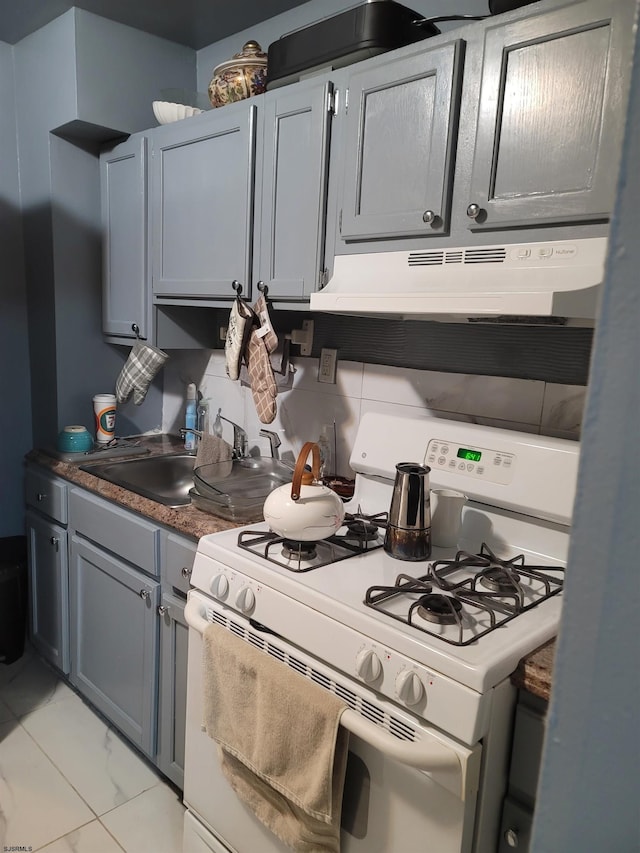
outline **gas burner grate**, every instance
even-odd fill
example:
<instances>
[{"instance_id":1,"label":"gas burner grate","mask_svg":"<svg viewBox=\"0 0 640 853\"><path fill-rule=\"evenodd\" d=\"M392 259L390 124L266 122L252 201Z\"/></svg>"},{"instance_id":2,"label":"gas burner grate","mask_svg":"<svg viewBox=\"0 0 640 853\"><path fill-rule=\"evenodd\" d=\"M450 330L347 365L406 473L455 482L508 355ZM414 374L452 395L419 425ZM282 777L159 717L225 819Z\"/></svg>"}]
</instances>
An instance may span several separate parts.
<instances>
[{"instance_id":1,"label":"gas burner grate","mask_svg":"<svg viewBox=\"0 0 640 853\"><path fill-rule=\"evenodd\" d=\"M509 558L498 558L486 543L483 543L479 553L474 555L460 550L453 560L434 561L429 567L429 575L439 588L453 593L464 592L480 595L495 594L499 597L516 595L521 609L525 609L526 601L526 587L538 582L542 587L540 600L560 591L563 585L563 580L549 573L564 572L563 567L553 567L537 565L525 565L525 558L522 553ZM449 575L460 575L461 570L477 567L478 571L457 580L446 580Z\"/></svg>"},{"instance_id":2,"label":"gas burner grate","mask_svg":"<svg viewBox=\"0 0 640 853\"><path fill-rule=\"evenodd\" d=\"M399 574L393 586L371 586L366 592L364 604L396 620L453 645L463 646L471 643L562 590L564 568L559 566L525 566L523 554L507 559L498 559L487 545L483 544L478 555L460 551L453 560L436 561L430 564L426 575L416 578L406 574ZM448 575L471 571L471 575L458 580L446 580ZM486 589L487 580L493 589Z\"/></svg>"},{"instance_id":3,"label":"gas burner grate","mask_svg":"<svg viewBox=\"0 0 640 853\"><path fill-rule=\"evenodd\" d=\"M382 546L383 538L379 531L386 525L387 517L386 513L371 516L359 513L345 515L345 526L337 533L329 538L312 542L297 542L276 534L269 530L244 530L238 534L238 546L243 549L269 562L293 572L301 573L324 567L351 557L370 552Z\"/></svg>"}]
</instances>

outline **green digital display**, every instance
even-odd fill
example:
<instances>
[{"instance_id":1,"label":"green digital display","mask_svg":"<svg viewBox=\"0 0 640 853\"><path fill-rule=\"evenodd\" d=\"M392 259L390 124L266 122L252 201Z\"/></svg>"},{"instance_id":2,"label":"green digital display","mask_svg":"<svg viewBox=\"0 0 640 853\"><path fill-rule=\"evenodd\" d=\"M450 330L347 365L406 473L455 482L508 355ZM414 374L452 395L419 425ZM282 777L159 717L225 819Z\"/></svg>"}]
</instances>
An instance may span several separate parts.
<instances>
[{"instance_id":1,"label":"green digital display","mask_svg":"<svg viewBox=\"0 0 640 853\"><path fill-rule=\"evenodd\" d=\"M457 453L457 457L468 461L477 462L481 461L482 454L481 452L463 448L459 448Z\"/></svg>"}]
</instances>

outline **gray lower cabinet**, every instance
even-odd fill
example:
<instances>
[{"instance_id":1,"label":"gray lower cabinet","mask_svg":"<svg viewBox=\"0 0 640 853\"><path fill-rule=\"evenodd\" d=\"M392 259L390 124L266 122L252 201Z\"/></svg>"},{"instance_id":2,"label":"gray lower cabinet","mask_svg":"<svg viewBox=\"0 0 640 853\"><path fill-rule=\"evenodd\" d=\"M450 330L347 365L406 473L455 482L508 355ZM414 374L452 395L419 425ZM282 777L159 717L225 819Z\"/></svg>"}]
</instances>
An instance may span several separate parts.
<instances>
[{"instance_id":1,"label":"gray lower cabinet","mask_svg":"<svg viewBox=\"0 0 640 853\"><path fill-rule=\"evenodd\" d=\"M70 562L69 581L71 655L70 681L113 725L155 762L161 771L181 789L183 783L188 629L183 614L197 543L82 489L73 486L69 493Z\"/></svg>"},{"instance_id":2,"label":"gray lower cabinet","mask_svg":"<svg viewBox=\"0 0 640 853\"><path fill-rule=\"evenodd\" d=\"M615 194L615 170L624 127L623 95L631 46L632 5L625 0L591 0L486 29L476 141L468 202L468 227L473 230L607 219L612 211Z\"/></svg>"},{"instance_id":3,"label":"gray lower cabinet","mask_svg":"<svg viewBox=\"0 0 640 853\"><path fill-rule=\"evenodd\" d=\"M351 74L348 81L348 108L345 132L345 167L339 232L343 240L355 240L438 235L448 228L453 174L453 153L456 141L462 49L461 41L454 42Z\"/></svg>"},{"instance_id":4,"label":"gray lower cabinet","mask_svg":"<svg viewBox=\"0 0 640 853\"><path fill-rule=\"evenodd\" d=\"M188 630L184 615L184 610L197 543L175 533L163 531L161 546L162 603L159 610L160 640L160 668L158 722L158 748L157 763L161 771L179 787L183 788Z\"/></svg>"},{"instance_id":5,"label":"gray lower cabinet","mask_svg":"<svg viewBox=\"0 0 640 853\"><path fill-rule=\"evenodd\" d=\"M334 105L333 83L327 80L311 83L304 83L268 92L264 99L263 147L257 189L260 199L256 206L259 212L255 226L255 247L254 280L267 286L271 298L293 299L306 297L319 287L324 267L324 255L330 136Z\"/></svg>"},{"instance_id":6,"label":"gray lower cabinet","mask_svg":"<svg viewBox=\"0 0 640 853\"><path fill-rule=\"evenodd\" d=\"M70 672L69 641L67 538L66 528L29 510L26 517L29 571L30 617L30 636L32 644L42 656L65 674Z\"/></svg>"},{"instance_id":7,"label":"gray lower cabinet","mask_svg":"<svg viewBox=\"0 0 640 853\"><path fill-rule=\"evenodd\" d=\"M100 154L100 169L102 218L103 298L102 322L104 335L114 342L125 343L137 337L151 340L153 336L151 314L150 272L148 268L148 143L147 135L134 135L111 150Z\"/></svg>"},{"instance_id":8,"label":"gray lower cabinet","mask_svg":"<svg viewBox=\"0 0 640 853\"><path fill-rule=\"evenodd\" d=\"M173 594L163 593L159 610L160 632L160 668L158 722L158 740L157 761L159 769L180 788L183 789L187 671L188 628L184 615L184 600Z\"/></svg>"},{"instance_id":9,"label":"gray lower cabinet","mask_svg":"<svg viewBox=\"0 0 640 853\"><path fill-rule=\"evenodd\" d=\"M28 508L26 515L26 529L28 553L29 588L29 631L31 642L42 656L66 675L70 670L68 592L67 523L67 486L64 481L31 464L26 470L25 481L25 495Z\"/></svg>"},{"instance_id":10,"label":"gray lower cabinet","mask_svg":"<svg viewBox=\"0 0 640 853\"><path fill-rule=\"evenodd\" d=\"M243 285L245 297L250 294L253 229L253 207L258 109L257 104L245 101L158 128L153 133L151 179L152 253L153 294L156 299L176 298L205 299L233 297L232 281L237 280Z\"/></svg>"},{"instance_id":11,"label":"gray lower cabinet","mask_svg":"<svg viewBox=\"0 0 640 853\"><path fill-rule=\"evenodd\" d=\"M498 849L498 853L506 853L514 848L525 853L530 849L531 833L545 732L547 705L545 701L524 691L520 691L516 714L507 795L504 801Z\"/></svg>"},{"instance_id":12,"label":"gray lower cabinet","mask_svg":"<svg viewBox=\"0 0 640 853\"><path fill-rule=\"evenodd\" d=\"M160 586L159 582L91 543L73 534L70 548L71 682L136 745L152 759L155 754L156 689L158 656L157 608L160 602Z\"/></svg>"}]
</instances>

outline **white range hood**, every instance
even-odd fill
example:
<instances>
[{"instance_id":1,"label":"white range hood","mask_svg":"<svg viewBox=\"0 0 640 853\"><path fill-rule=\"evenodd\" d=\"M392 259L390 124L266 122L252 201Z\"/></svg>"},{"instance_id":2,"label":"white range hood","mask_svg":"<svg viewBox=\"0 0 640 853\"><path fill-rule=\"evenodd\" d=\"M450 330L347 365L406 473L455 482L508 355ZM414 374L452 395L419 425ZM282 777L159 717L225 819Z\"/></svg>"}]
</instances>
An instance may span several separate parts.
<instances>
[{"instance_id":1,"label":"white range hood","mask_svg":"<svg viewBox=\"0 0 640 853\"><path fill-rule=\"evenodd\" d=\"M335 257L333 276L323 289L311 295L310 310L345 314L399 316L453 322L473 321L543 323L557 322L559 317L573 325L592 325L597 315L599 288L604 276L607 242L605 236L567 241L550 241L537 243L499 244L488 246L340 255Z\"/></svg>"}]
</instances>

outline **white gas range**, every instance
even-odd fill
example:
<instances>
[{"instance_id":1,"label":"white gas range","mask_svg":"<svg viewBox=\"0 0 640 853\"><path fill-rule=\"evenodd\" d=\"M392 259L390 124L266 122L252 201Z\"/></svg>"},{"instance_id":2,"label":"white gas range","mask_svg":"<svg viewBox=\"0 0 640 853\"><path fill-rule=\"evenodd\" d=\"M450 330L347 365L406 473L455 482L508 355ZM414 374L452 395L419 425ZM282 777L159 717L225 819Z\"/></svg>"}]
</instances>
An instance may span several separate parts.
<instances>
[{"instance_id":1,"label":"white gas range","mask_svg":"<svg viewBox=\"0 0 640 853\"><path fill-rule=\"evenodd\" d=\"M342 846L345 851L495 851L516 694L508 679L521 659L557 633L580 446L573 442L437 419L366 414L361 422L350 462L356 473L356 492L346 508L348 523L333 538L313 544L284 542L261 524L204 537L199 543L185 615L190 624L185 799L188 808L184 850L195 832L212 832L209 850L280 851L279 841L246 815L217 779L215 802L226 807L214 809L212 795L203 792L204 778L216 773L199 725L199 634L208 622L217 622L343 698L349 709L342 722L351 732L352 763L365 769L348 777L351 800L343 810ZM383 550L384 512L389 508L396 464L405 460L430 466L430 487L458 489L468 495L457 549L433 549L429 561L409 562L394 559ZM387 769L384 782L372 771L382 759ZM438 842L434 847L423 846L424 833Z\"/></svg>"}]
</instances>

